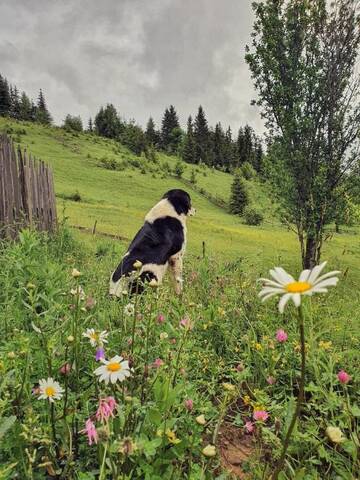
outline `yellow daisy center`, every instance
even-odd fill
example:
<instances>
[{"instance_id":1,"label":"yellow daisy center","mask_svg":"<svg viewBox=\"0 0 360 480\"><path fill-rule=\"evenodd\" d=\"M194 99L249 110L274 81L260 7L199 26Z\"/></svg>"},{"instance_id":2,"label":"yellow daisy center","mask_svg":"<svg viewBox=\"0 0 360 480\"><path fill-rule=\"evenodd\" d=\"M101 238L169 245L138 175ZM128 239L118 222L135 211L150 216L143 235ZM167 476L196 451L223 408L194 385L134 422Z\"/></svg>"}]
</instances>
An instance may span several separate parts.
<instances>
[{"instance_id":1,"label":"yellow daisy center","mask_svg":"<svg viewBox=\"0 0 360 480\"><path fill-rule=\"evenodd\" d=\"M118 362L112 362L107 365L107 370L111 372L115 372L121 370L121 364Z\"/></svg>"},{"instance_id":2,"label":"yellow daisy center","mask_svg":"<svg viewBox=\"0 0 360 480\"><path fill-rule=\"evenodd\" d=\"M50 386L49 386L45 388L45 393L48 397L52 397L54 396L56 392L54 387Z\"/></svg>"},{"instance_id":3,"label":"yellow daisy center","mask_svg":"<svg viewBox=\"0 0 360 480\"><path fill-rule=\"evenodd\" d=\"M311 283L298 281L297 282L293 282L286 285L285 288L287 292L292 293L303 293L311 289L312 287Z\"/></svg>"},{"instance_id":4,"label":"yellow daisy center","mask_svg":"<svg viewBox=\"0 0 360 480\"><path fill-rule=\"evenodd\" d=\"M91 333L90 336L91 339L96 340L98 339L98 335L95 331L94 333Z\"/></svg>"}]
</instances>

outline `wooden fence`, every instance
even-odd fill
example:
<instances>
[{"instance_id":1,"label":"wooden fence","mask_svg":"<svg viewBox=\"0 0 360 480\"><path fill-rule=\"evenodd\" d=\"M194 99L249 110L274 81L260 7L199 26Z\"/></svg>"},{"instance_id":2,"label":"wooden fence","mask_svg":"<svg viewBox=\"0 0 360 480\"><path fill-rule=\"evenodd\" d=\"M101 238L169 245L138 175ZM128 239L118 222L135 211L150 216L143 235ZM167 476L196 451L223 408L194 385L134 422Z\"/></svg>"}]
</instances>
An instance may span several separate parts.
<instances>
[{"instance_id":1,"label":"wooden fence","mask_svg":"<svg viewBox=\"0 0 360 480\"><path fill-rule=\"evenodd\" d=\"M28 226L43 231L52 231L56 226L56 206L52 171L44 162L35 160L26 151L16 150L12 141L7 135L0 135L0 238L15 238L21 229Z\"/></svg>"}]
</instances>

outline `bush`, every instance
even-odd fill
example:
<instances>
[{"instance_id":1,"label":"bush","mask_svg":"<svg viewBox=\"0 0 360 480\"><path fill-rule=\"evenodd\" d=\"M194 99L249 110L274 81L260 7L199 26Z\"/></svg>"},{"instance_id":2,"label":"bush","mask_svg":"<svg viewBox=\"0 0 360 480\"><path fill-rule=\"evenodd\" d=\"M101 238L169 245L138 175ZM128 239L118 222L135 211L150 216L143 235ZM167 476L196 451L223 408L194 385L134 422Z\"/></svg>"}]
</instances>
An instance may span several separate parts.
<instances>
[{"instance_id":1,"label":"bush","mask_svg":"<svg viewBox=\"0 0 360 480\"><path fill-rule=\"evenodd\" d=\"M183 162L178 161L175 166L174 171L175 176L179 178L181 178L184 172L184 167L182 163Z\"/></svg>"},{"instance_id":2,"label":"bush","mask_svg":"<svg viewBox=\"0 0 360 480\"><path fill-rule=\"evenodd\" d=\"M249 162L244 162L240 169L242 175L246 180L250 180L251 179L256 175L256 172L252 166Z\"/></svg>"},{"instance_id":3,"label":"bush","mask_svg":"<svg viewBox=\"0 0 360 480\"><path fill-rule=\"evenodd\" d=\"M254 226L259 225L263 222L264 218L261 212L260 212L253 208L246 208L244 211L244 215L245 223L248 225L252 225Z\"/></svg>"},{"instance_id":4,"label":"bush","mask_svg":"<svg viewBox=\"0 0 360 480\"><path fill-rule=\"evenodd\" d=\"M64 121L63 128L68 132L82 132L83 130L83 126L82 121L80 116L72 116L68 114L65 119Z\"/></svg>"},{"instance_id":5,"label":"bush","mask_svg":"<svg viewBox=\"0 0 360 480\"><path fill-rule=\"evenodd\" d=\"M125 170L126 166L126 162L119 162L116 160L117 159L104 157L100 159L99 166L106 169L116 171L121 171Z\"/></svg>"}]
</instances>

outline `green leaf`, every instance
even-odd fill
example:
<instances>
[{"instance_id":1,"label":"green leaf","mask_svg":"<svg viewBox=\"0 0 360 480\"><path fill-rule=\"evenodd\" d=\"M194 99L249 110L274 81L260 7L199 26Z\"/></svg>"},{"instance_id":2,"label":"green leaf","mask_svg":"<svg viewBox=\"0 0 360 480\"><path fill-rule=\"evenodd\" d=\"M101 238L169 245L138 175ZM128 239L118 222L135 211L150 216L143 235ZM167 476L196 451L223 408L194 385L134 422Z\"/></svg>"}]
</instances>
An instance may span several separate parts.
<instances>
[{"instance_id":1,"label":"green leaf","mask_svg":"<svg viewBox=\"0 0 360 480\"><path fill-rule=\"evenodd\" d=\"M148 412L148 417L149 421L155 425L155 426L159 426L161 424L162 420L162 416L160 412L158 410L154 409L150 409Z\"/></svg>"},{"instance_id":2,"label":"green leaf","mask_svg":"<svg viewBox=\"0 0 360 480\"><path fill-rule=\"evenodd\" d=\"M4 437L8 430L12 427L16 420L16 416L9 416L11 417L6 417L1 420L0 427L0 441Z\"/></svg>"},{"instance_id":3,"label":"green leaf","mask_svg":"<svg viewBox=\"0 0 360 480\"><path fill-rule=\"evenodd\" d=\"M360 409L358 405L354 404L351 408L351 412L354 417L360 417Z\"/></svg>"},{"instance_id":4,"label":"green leaf","mask_svg":"<svg viewBox=\"0 0 360 480\"><path fill-rule=\"evenodd\" d=\"M147 441L143 443L143 450L146 457L150 457L155 455L156 453L157 448L161 445L162 441L162 439L160 438L155 438L155 439Z\"/></svg>"}]
</instances>

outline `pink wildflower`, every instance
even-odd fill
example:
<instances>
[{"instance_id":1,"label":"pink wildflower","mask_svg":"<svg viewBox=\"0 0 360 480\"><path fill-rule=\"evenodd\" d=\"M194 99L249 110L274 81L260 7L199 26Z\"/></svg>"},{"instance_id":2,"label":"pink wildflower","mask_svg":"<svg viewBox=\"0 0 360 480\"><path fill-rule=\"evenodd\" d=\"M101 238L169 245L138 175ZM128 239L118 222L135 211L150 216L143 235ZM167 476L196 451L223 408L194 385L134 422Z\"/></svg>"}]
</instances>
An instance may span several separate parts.
<instances>
[{"instance_id":1,"label":"pink wildflower","mask_svg":"<svg viewBox=\"0 0 360 480\"><path fill-rule=\"evenodd\" d=\"M340 370L337 375L337 377L340 383L345 384L346 384L351 380L351 376L346 372L344 370Z\"/></svg>"},{"instance_id":2,"label":"pink wildflower","mask_svg":"<svg viewBox=\"0 0 360 480\"><path fill-rule=\"evenodd\" d=\"M193 400L191 399L186 399L184 402L184 403L186 410L191 411L193 410Z\"/></svg>"},{"instance_id":3,"label":"pink wildflower","mask_svg":"<svg viewBox=\"0 0 360 480\"><path fill-rule=\"evenodd\" d=\"M103 422L108 420L110 416L114 418L114 413L113 413L117 405L116 400L112 397L111 396L99 400L99 406L95 415L97 420Z\"/></svg>"},{"instance_id":4,"label":"pink wildflower","mask_svg":"<svg viewBox=\"0 0 360 480\"><path fill-rule=\"evenodd\" d=\"M70 363L66 362L68 363L63 364L60 368L60 370L59 368L61 374L65 375L69 374L71 370L71 366Z\"/></svg>"},{"instance_id":5,"label":"pink wildflower","mask_svg":"<svg viewBox=\"0 0 360 480\"><path fill-rule=\"evenodd\" d=\"M90 418L85 422L85 429L80 431L80 433L83 433L87 435L88 439L89 445L92 445L93 443L97 444L98 439L98 435L94 424Z\"/></svg>"},{"instance_id":6,"label":"pink wildflower","mask_svg":"<svg viewBox=\"0 0 360 480\"><path fill-rule=\"evenodd\" d=\"M253 417L255 421L259 421L264 422L269 418L269 414L265 411L261 410L255 410L253 414Z\"/></svg>"},{"instance_id":7,"label":"pink wildflower","mask_svg":"<svg viewBox=\"0 0 360 480\"><path fill-rule=\"evenodd\" d=\"M268 376L266 380L269 385L274 385L276 381L274 377L272 376Z\"/></svg>"},{"instance_id":8,"label":"pink wildflower","mask_svg":"<svg viewBox=\"0 0 360 480\"><path fill-rule=\"evenodd\" d=\"M254 426L253 422L249 421L248 420L245 424L245 429L247 433L251 433L253 432L255 427Z\"/></svg>"},{"instance_id":9,"label":"pink wildflower","mask_svg":"<svg viewBox=\"0 0 360 480\"><path fill-rule=\"evenodd\" d=\"M183 318L180 322L179 324L182 328L183 327L188 330L192 330L193 326L193 325L190 319L188 318Z\"/></svg>"},{"instance_id":10,"label":"pink wildflower","mask_svg":"<svg viewBox=\"0 0 360 480\"><path fill-rule=\"evenodd\" d=\"M157 318L157 323L159 324L163 324L165 322L165 318L164 315L160 314L159 314Z\"/></svg>"},{"instance_id":11,"label":"pink wildflower","mask_svg":"<svg viewBox=\"0 0 360 480\"><path fill-rule=\"evenodd\" d=\"M164 361L162 359L158 358L151 364L152 369L153 368L160 368L163 364L164 366Z\"/></svg>"},{"instance_id":12,"label":"pink wildflower","mask_svg":"<svg viewBox=\"0 0 360 480\"><path fill-rule=\"evenodd\" d=\"M288 335L283 329L279 329L276 334L276 340L281 343L282 343L286 342L288 338Z\"/></svg>"}]
</instances>

